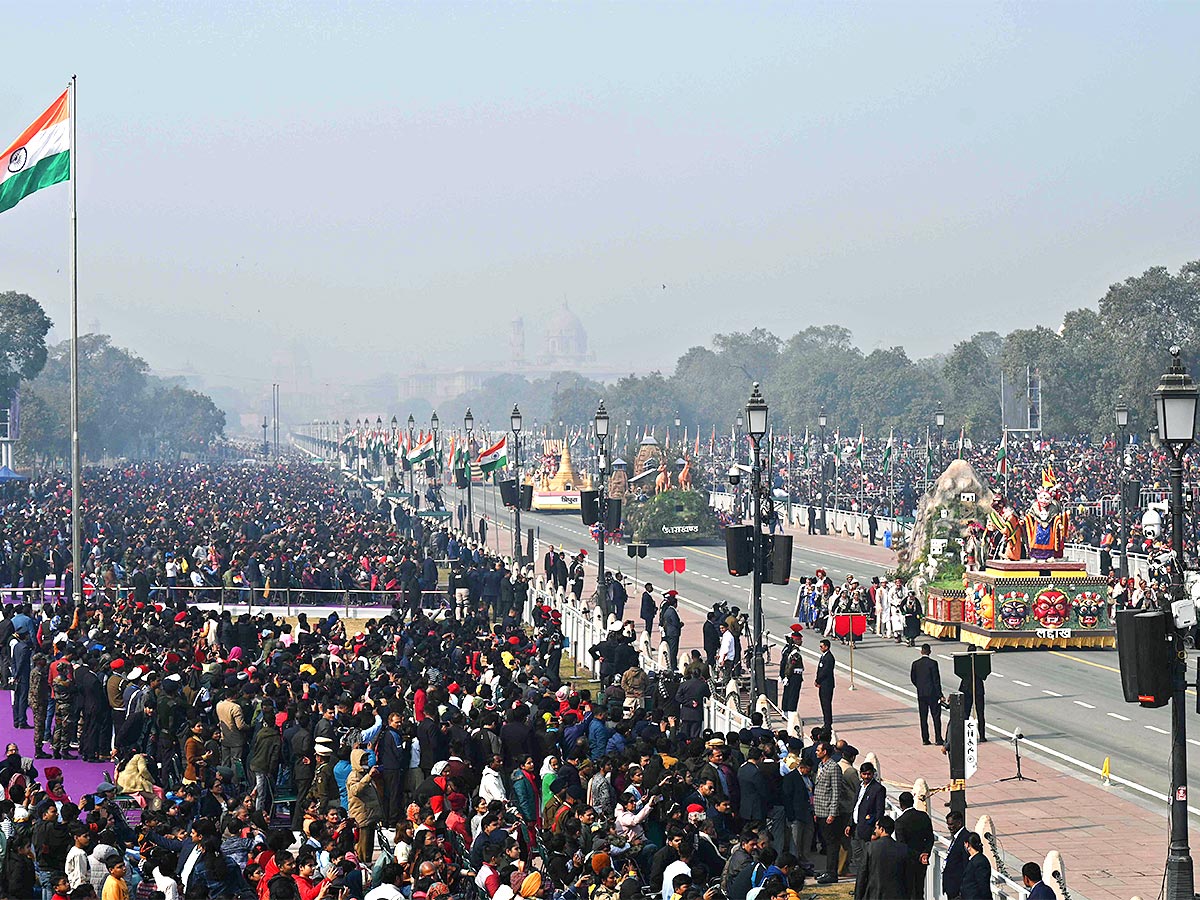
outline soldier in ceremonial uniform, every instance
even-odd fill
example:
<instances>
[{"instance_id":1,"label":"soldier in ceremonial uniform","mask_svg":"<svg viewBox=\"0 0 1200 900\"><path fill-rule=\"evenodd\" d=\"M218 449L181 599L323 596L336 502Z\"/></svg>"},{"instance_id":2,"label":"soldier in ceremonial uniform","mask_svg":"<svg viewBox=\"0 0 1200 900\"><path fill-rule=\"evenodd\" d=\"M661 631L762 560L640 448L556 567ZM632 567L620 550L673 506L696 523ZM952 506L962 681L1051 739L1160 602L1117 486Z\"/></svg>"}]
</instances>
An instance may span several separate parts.
<instances>
[{"instance_id":1,"label":"soldier in ceremonial uniform","mask_svg":"<svg viewBox=\"0 0 1200 900\"><path fill-rule=\"evenodd\" d=\"M801 648L803 641L803 625L794 624L783 651L780 666L780 680L783 686L781 709L786 714L789 733L801 726L797 711L804 674L804 662Z\"/></svg>"}]
</instances>

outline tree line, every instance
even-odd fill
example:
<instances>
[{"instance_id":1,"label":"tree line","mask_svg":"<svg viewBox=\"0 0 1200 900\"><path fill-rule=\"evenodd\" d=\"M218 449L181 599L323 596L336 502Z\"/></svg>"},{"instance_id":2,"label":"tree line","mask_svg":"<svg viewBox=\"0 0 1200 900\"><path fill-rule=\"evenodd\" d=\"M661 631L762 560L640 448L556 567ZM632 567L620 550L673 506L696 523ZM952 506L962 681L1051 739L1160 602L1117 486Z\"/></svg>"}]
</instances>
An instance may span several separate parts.
<instances>
[{"instance_id":1,"label":"tree line","mask_svg":"<svg viewBox=\"0 0 1200 900\"><path fill-rule=\"evenodd\" d=\"M947 437L962 428L980 438L1001 433L1000 390L1002 376L1024 388L1027 366L1040 371L1043 395L1043 433L1053 436L1110 434L1115 429L1113 411L1120 397L1128 404L1132 431L1147 431L1156 422L1150 396L1170 362L1168 347L1179 344L1189 371L1200 377L1200 261L1193 261L1174 273L1160 266L1111 286L1095 307L1069 311L1057 330L1039 325L1010 331L982 331L956 343L946 354L913 360L901 345L866 352L854 344L850 330L836 325L811 325L785 338L765 328L715 335L710 346L693 346L677 359L672 371L628 376L608 386L569 372L531 381L519 375L499 375L451 404L472 407L476 420L504 428L514 400L520 403L527 423L583 425L591 419L602 396L614 420L662 427L676 419L704 433L726 434L748 397L754 380L760 382L776 431L816 432L819 410L825 409L830 429L863 430L870 436L902 435L920 437L932 422L937 403L944 404Z\"/></svg>"},{"instance_id":2,"label":"tree line","mask_svg":"<svg viewBox=\"0 0 1200 900\"><path fill-rule=\"evenodd\" d=\"M204 452L224 433L225 415L208 396L151 373L146 362L129 350L114 345L108 335L92 334L79 337L79 407L80 445L86 460L116 457L177 456L181 451ZM52 323L36 299L12 291L0 293L0 398L19 396L19 431L16 459L40 465L68 462L70 455L70 392L69 340L47 347L45 340Z\"/></svg>"}]
</instances>

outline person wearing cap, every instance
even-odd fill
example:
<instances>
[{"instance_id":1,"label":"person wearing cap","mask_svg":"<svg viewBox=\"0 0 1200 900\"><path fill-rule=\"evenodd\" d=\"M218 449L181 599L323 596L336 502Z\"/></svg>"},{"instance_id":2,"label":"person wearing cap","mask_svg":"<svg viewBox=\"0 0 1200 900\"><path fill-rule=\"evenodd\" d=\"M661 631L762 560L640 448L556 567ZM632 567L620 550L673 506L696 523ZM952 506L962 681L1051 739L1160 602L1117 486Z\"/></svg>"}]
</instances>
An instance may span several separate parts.
<instances>
[{"instance_id":1,"label":"person wearing cap","mask_svg":"<svg viewBox=\"0 0 1200 900\"><path fill-rule=\"evenodd\" d=\"M20 617L30 622L29 626L18 622L18 617L14 616L15 639L12 644L12 664L13 680L12 707L14 727L18 729L29 729L28 718L28 703L34 647L30 637L32 629L32 621L26 616Z\"/></svg>"},{"instance_id":2,"label":"person wearing cap","mask_svg":"<svg viewBox=\"0 0 1200 900\"><path fill-rule=\"evenodd\" d=\"M48 674L48 662L44 653L35 653L32 659L28 700L33 717L35 734L34 738L35 758L44 759L50 758L50 754L45 752L44 748L47 726L50 696L50 688Z\"/></svg>"},{"instance_id":3,"label":"person wearing cap","mask_svg":"<svg viewBox=\"0 0 1200 900\"><path fill-rule=\"evenodd\" d=\"M668 666L671 671L678 671L678 663L679 644L682 630L682 622L677 610L677 592L672 590L665 593L659 617L663 638L667 642L668 654Z\"/></svg>"},{"instance_id":4,"label":"person wearing cap","mask_svg":"<svg viewBox=\"0 0 1200 900\"><path fill-rule=\"evenodd\" d=\"M786 714L789 733L795 733L795 729L802 727L798 712L798 708L805 668L803 654L801 649L803 642L803 627L796 623L791 629L781 657L779 675L783 688L781 700L781 709Z\"/></svg>"}]
</instances>

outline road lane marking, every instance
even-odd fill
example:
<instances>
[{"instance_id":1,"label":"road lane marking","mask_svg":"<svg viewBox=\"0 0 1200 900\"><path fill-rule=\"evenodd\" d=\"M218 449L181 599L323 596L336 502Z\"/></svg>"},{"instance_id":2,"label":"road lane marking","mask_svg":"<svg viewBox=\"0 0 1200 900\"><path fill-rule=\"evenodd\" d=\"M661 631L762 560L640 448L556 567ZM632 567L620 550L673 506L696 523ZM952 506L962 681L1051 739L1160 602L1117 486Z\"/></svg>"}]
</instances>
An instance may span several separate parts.
<instances>
[{"instance_id":1,"label":"road lane marking","mask_svg":"<svg viewBox=\"0 0 1200 900\"><path fill-rule=\"evenodd\" d=\"M1062 697L1063 695L1048 689L1042 689L1042 693L1052 696L1057 697Z\"/></svg>"},{"instance_id":2,"label":"road lane marking","mask_svg":"<svg viewBox=\"0 0 1200 900\"><path fill-rule=\"evenodd\" d=\"M1013 678L1013 683L1025 687L1031 687L1030 684Z\"/></svg>"},{"instance_id":3,"label":"road lane marking","mask_svg":"<svg viewBox=\"0 0 1200 900\"><path fill-rule=\"evenodd\" d=\"M953 660L953 657L949 655L938 653L939 658L947 660Z\"/></svg>"},{"instance_id":4,"label":"road lane marking","mask_svg":"<svg viewBox=\"0 0 1200 900\"><path fill-rule=\"evenodd\" d=\"M1082 664L1102 669L1119 674L1120 670L1114 667L1088 660L1083 659L1061 651L1055 650L1047 650L1049 654L1057 656Z\"/></svg>"},{"instance_id":5,"label":"road lane marking","mask_svg":"<svg viewBox=\"0 0 1200 900\"><path fill-rule=\"evenodd\" d=\"M1166 735L1170 734L1170 732L1164 729L1151 725L1145 725L1144 727L1148 730L1161 734Z\"/></svg>"},{"instance_id":6,"label":"road lane marking","mask_svg":"<svg viewBox=\"0 0 1200 900\"><path fill-rule=\"evenodd\" d=\"M1129 718L1122 715L1111 712L1108 712L1106 715L1113 718L1126 722L1130 721Z\"/></svg>"},{"instance_id":7,"label":"road lane marking","mask_svg":"<svg viewBox=\"0 0 1200 900\"><path fill-rule=\"evenodd\" d=\"M992 671L991 675L992 677L999 678L1004 678L1007 677L1000 673Z\"/></svg>"},{"instance_id":8,"label":"road lane marking","mask_svg":"<svg viewBox=\"0 0 1200 900\"><path fill-rule=\"evenodd\" d=\"M1083 701L1075 700L1077 701L1073 701L1075 704L1087 709L1095 709L1096 707L1090 704Z\"/></svg>"}]
</instances>

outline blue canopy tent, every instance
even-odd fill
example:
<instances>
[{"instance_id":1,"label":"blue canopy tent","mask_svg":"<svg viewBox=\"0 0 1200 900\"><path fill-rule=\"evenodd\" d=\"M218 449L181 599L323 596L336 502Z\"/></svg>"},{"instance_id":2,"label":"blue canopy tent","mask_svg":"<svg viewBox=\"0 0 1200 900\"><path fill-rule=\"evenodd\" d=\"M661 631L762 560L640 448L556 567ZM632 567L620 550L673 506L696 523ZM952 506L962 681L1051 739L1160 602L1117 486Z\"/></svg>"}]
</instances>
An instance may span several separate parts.
<instances>
[{"instance_id":1,"label":"blue canopy tent","mask_svg":"<svg viewBox=\"0 0 1200 900\"><path fill-rule=\"evenodd\" d=\"M28 480L28 478L17 473L7 466L0 466L0 484L4 484L16 481L21 481Z\"/></svg>"}]
</instances>

